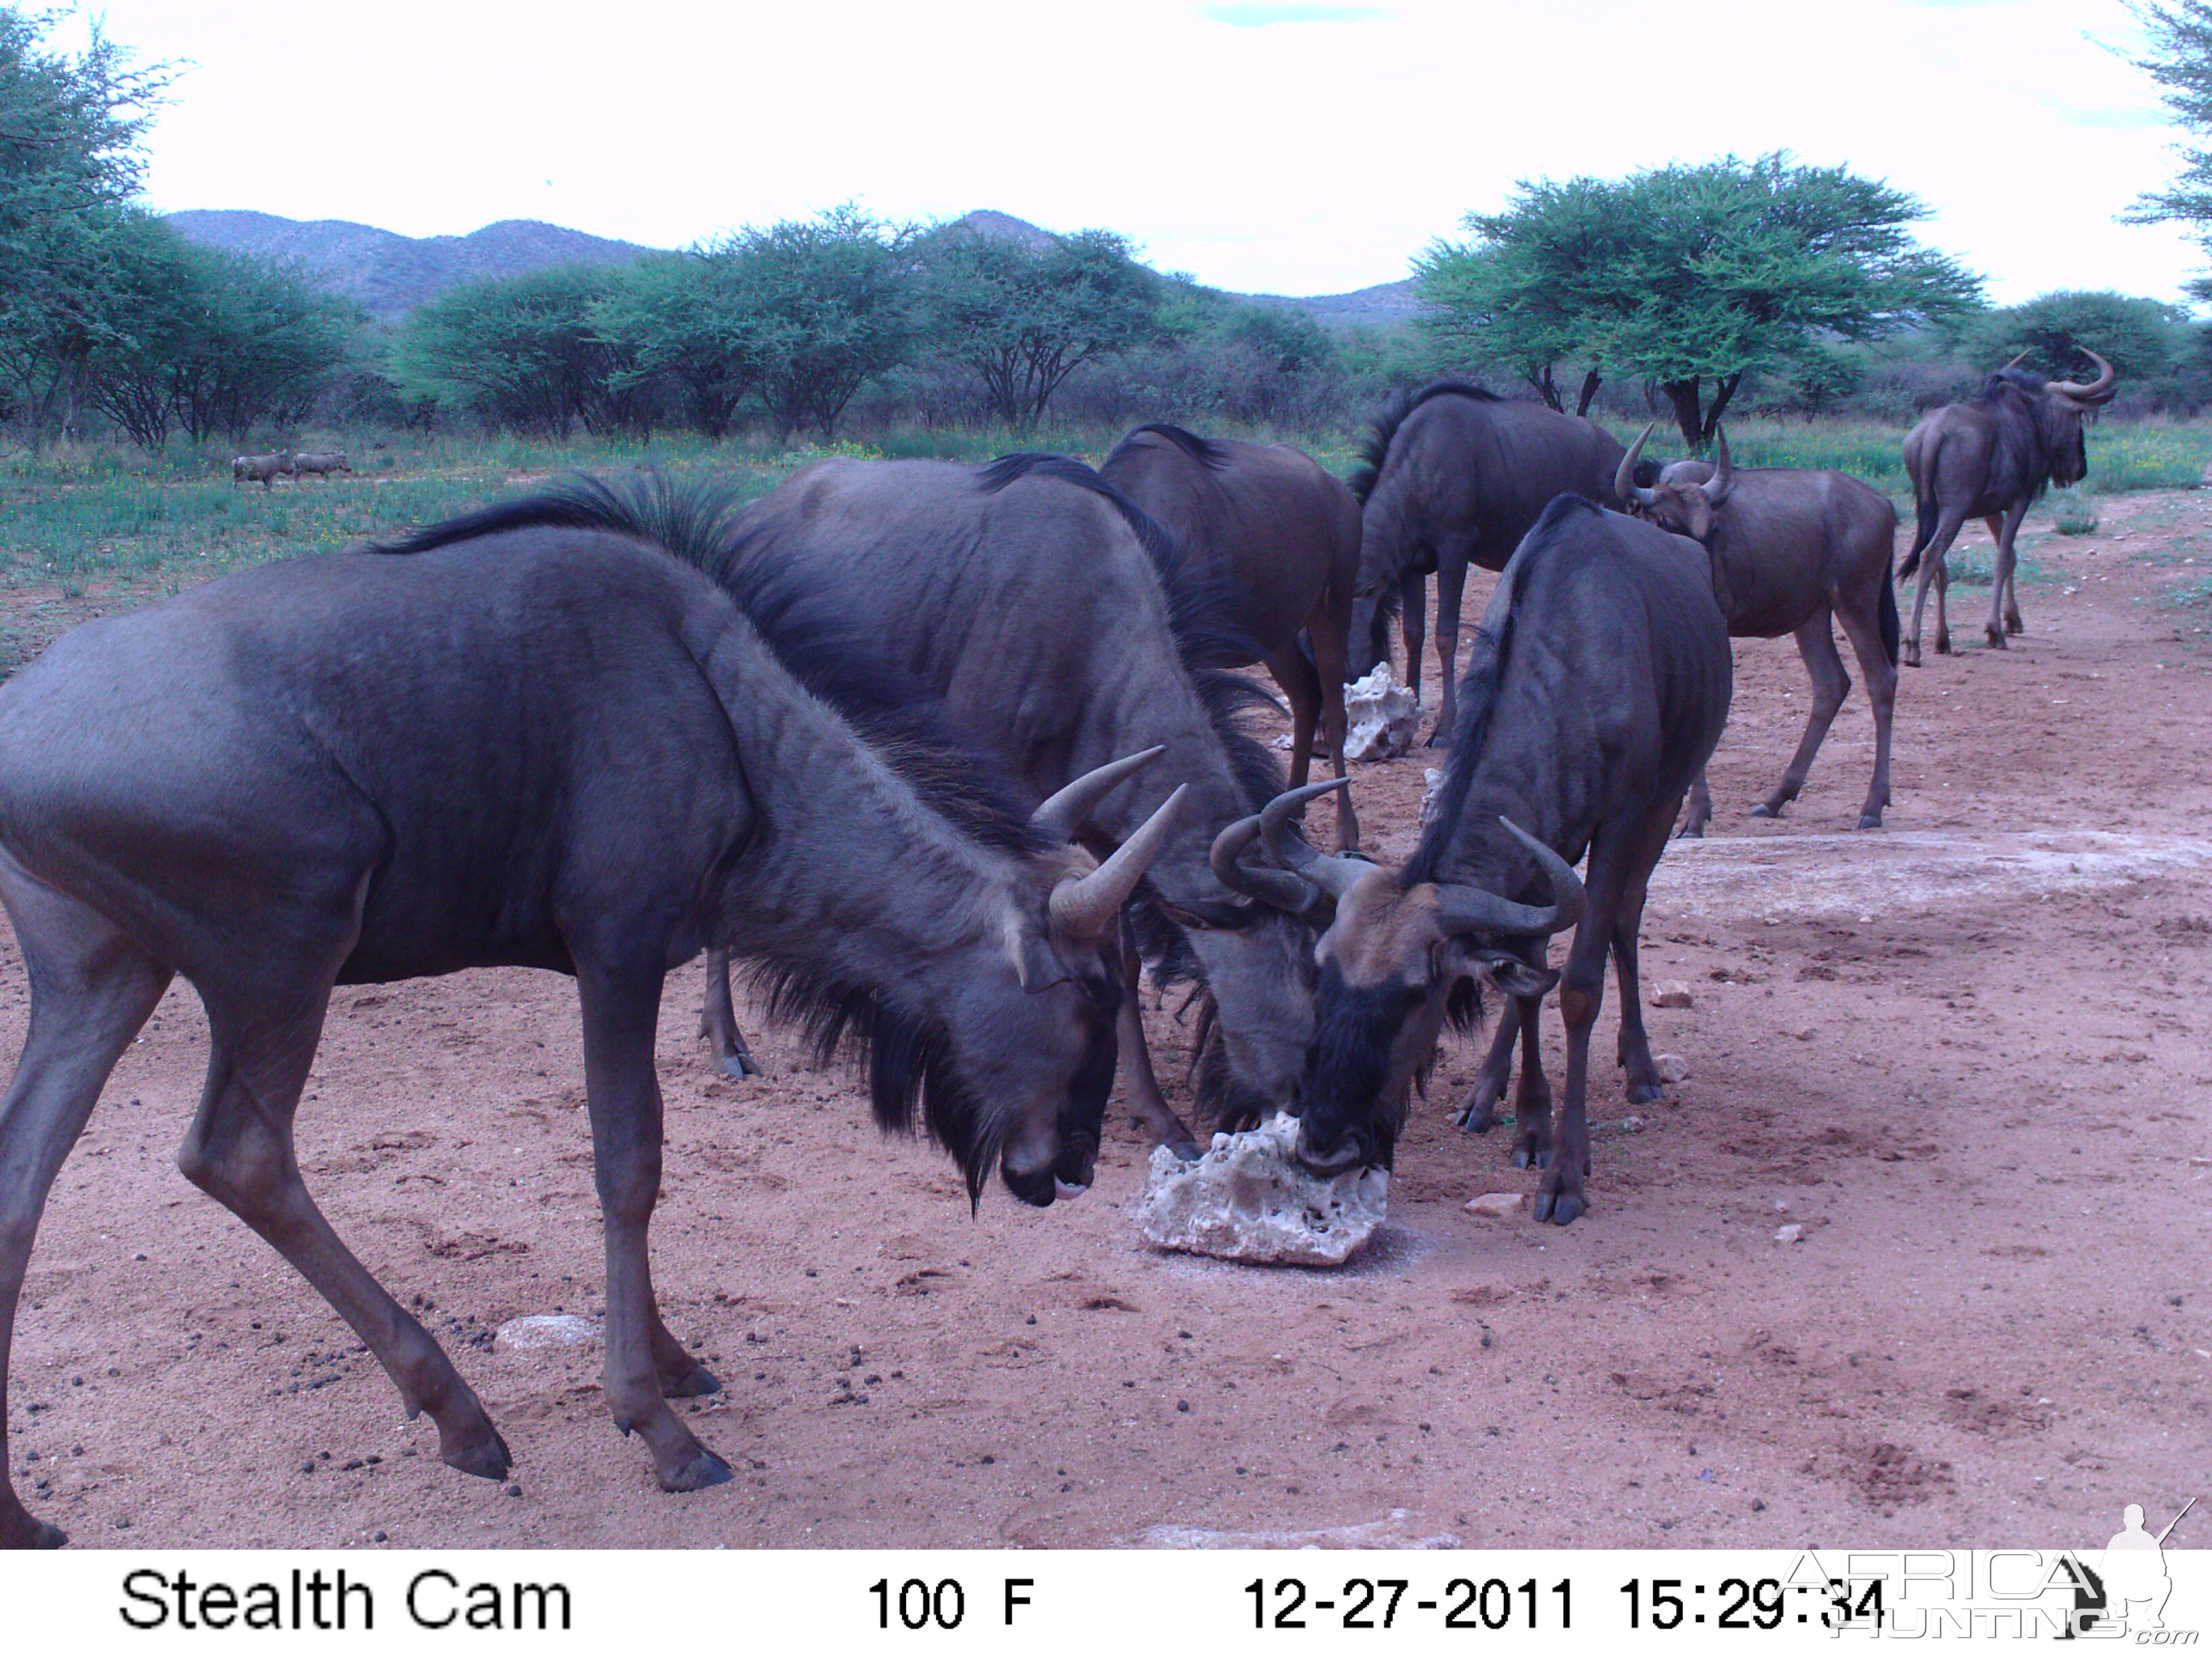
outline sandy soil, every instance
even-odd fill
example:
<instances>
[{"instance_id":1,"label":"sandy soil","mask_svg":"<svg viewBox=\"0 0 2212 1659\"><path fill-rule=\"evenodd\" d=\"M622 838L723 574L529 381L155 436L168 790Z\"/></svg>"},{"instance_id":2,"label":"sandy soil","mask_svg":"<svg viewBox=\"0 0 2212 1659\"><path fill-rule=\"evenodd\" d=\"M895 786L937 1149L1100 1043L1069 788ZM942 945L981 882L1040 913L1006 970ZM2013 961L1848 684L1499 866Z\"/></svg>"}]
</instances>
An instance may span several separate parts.
<instances>
[{"instance_id":1,"label":"sandy soil","mask_svg":"<svg viewBox=\"0 0 2212 1659\"><path fill-rule=\"evenodd\" d=\"M179 987L119 1067L47 1211L21 1315L9 1427L19 1489L82 1545L1067 1546L1315 1541L1589 1546L2085 1545L2108 1535L2124 1502L2168 1513L2212 1471L2211 1133L2212 661L2194 611L2162 606L2186 556L2212 566L2195 498L2142 496L2107 504L2104 534L2032 546L2053 580L2022 590L2029 632L2002 654L1975 647L1905 676L1889 829L1851 834L1870 759L1870 723L1856 693L1790 817L1747 820L1794 744L1808 691L1790 641L1741 643L1736 710L1713 766L1715 835L1662 863L1645 926L1647 979L1689 984L1691 1008L1648 1011L1656 1048L1687 1060L1689 1079L1634 1116L1602 1073L1591 1214L1566 1230L1467 1213L1474 1195L1527 1188L1501 1137L1470 1139L1443 1121L1476 1055L1453 1048L1405 1141L1381 1247L1343 1272L1241 1268L1152 1252L1128 1220L1145 1149L1119 1126L1088 1198L1037 1213L994 1190L971 1219L951 1167L925 1144L880 1141L848 1078L810 1073L778 1032L755 1038L773 1079L742 1086L714 1079L693 1035L696 980L672 981L660 1041L672 1145L653 1255L669 1322L728 1382L696 1426L739 1471L723 1488L670 1498L607 1421L592 1345L510 1352L492 1333L520 1315L598 1312L600 1267L570 986L550 975L500 971L339 994L301 1126L309 1181L342 1232L402 1299L416 1298L501 1424L519 1464L507 1487L454 1474L325 1304L171 1163L205 1061L201 1011ZM1407 848L1426 755L1358 769L1358 806L1386 854ZM11 944L0 952L0 1038L20 1042L26 981ZM1179 1078L1188 1035L1164 1009L1148 1017L1164 1079ZM1954 624L1976 641L1986 589L1963 589Z\"/></svg>"}]
</instances>

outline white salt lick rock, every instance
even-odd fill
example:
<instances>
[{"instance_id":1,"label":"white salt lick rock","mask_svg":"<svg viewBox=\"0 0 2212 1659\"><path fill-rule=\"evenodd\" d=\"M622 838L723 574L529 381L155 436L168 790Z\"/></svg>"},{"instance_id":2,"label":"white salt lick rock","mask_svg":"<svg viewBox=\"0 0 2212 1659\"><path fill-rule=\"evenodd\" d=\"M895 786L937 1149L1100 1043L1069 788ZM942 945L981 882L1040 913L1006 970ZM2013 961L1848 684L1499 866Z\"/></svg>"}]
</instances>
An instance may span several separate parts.
<instances>
[{"instance_id":1,"label":"white salt lick rock","mask_svg":"<svg viewBox=\"0 0 2212 1659\"><path fill-rule=\"evenodd\" d=\"M1378 761L1408 753L1413 745L1421 708L1414 692L1395 681L1390 665L1386 661L1345 690L1347 724L1346 757L1355 761Z\"/></svg>"},{"instance_id":2,"label":"white salt lick rock","mask_svg":"<svg viewBox=\"0 0 2212 1659\"><path fill-rule=\"evenodd\" d=\"M1153 1150L1147 1186L1134 1212L1140 1231L1151 1243L1164 1248L1229 1260L1307 1266L1340 1266L1364 1243L1384 1218L1389 1176L1382 1170L1358 1170L1325 1180L1310 1174L1294 1158L1297 1120L1280 1113L1261 1127L1236 1135L1216 1134L1208 1150L1195 1162L1183 1162L1164 1146Z\"/></svg>"},{"instance_id":3,"label":"white salt lick rock","mask_svg":"<svg viewBox=\"0 0 2212 1659\"><path fill-rule=\"evenodd\" d=\"M501 1325L495 1334L495 1348L503 1352L533 1351L596 1343L603 1339L599 1322L574 1315L552 1314L516 1317Z\"/></svg>"}]
</instances>

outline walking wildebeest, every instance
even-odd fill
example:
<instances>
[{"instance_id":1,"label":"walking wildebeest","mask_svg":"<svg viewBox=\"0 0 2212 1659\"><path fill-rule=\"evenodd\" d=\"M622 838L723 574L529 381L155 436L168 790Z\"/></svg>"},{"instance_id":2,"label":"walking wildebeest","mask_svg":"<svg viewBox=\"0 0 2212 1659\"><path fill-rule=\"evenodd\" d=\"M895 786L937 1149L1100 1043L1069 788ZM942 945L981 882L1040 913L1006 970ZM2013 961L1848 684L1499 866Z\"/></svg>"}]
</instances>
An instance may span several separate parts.
<instances>
[{"instance_id":1,"label":"walking wildebeest","mask_svg":"<svg viewBox=\"0 0 2212 1659\"><path fill-rule=\"evenodd\" d=\"M553 526L501 532L487 514L397 544L262 567L69 635L0 691L0 891L29 971L29 1034L0 1115L0 1437L14 1318L43 1200L111 1070L178 973L204 1001L212 1039L206 1090L178 1158L185 1174L262 1234L325 1297L392 1376L410 1413L431 1413L447 1464L501 1479L511 1455L478 1401L436 1343L347 1249L302 1185L292 1127L333 988L500 964L550 968L576 978L606 1267L606 1390L617 1426L641 1432L664 1488L689 1491L729 1477L665 1402L720 1387L661 1323L650 1279L646 1231L660 1182L661 1107L652 1058L662 976L710 942L771 963L788 1002L870 1044L872 1108L887 1129L911 1126L916 1104L978 1194L994 1162L1017 1197L1038 1206L1087 1181L1111 1079L1118 978L1103 951L1139 868L1106 866L1085 878L963 780L960 757L872 744L800 683L723 592L637 537ZM14 1493L0 1438L0 1545L58 1545ZM1166 830L1163 818L1127 841L1137 865Z\"/></svg>"},{"instance_id":2,"label":"walking wildebeest","mask_svg":"<svg viewBox=\"0 0 2212 1659\"><path fill-rule=\"evenodd\" d=\"M1904 441L1904 459L1917 504L1915 542L1898 572L1899 581L1919 571L1912 621L1902 650L1905 665L1920 666L1923 614L1932 578L1937 589L1936 652L1948 653L1945 556L1966 519L1983 517L1996 543L1990 611L1984 629L1990 647L2004 649L2007 634L2024 629L2014 592L2014 540L2029 507L2050 485L2071 486L2087 474L2082 417L2115 396L2117 372L2100 354L2081 348L2100 369L2098 379L2087 385L2041 379L2016 367L2018 357L1987 378L1978 398L1938 409L1915 425Z\"/></svg>"},{"instance_id":3,"label":"walking wildebeest","mask_svg":"<svg viewBox=\"0 0 2212 1659\"><path fill-rule=\"evenodd\" d=\"M344 451L326 453L295 454L292 458L292 471L296 483L309 474L327 477L331 472L343 472L351 477L353 471Z\"/></svg>"},{"instance_id":4,"label":"walking wildebeest","mask_svg":"<svg viewBox=\"0 0 2212 1659\"><path fill-rule=\"evenodd\" d=\"M1032 453L975 467L945 462L832 459L809 465L742 513L712 573L732 586L749 614L798 628L826 626L876 641L884 655L943 699L945 715L1037 799L1102 761L1160 744L1164 756L1088 814L1080 839L1099 853L1121 843L1172 787L1188 784L1190 799L1140 890L1139 912L1173 925L1146 927L1146 940L1173 970L1196 971L1212 1002L1200 1018L1197 1090L1214 1116L1234 1127L1291 1106L1311 1020L1310 924L1298 913L1311 891L1271 870L1223 872L1212 850L1217 834L1271 800L1283 785L1273 757L1237 724L1237 710L1258 694L1249 683L1211 667L1240 648L1218 625L1224 593L1195 579L1159 526L1079 462ZM1133 993L1122 1004L1121 1048L1131 1106L1160 1140L1194 1152L1194 1139L1160 1096L1146 1054L1134 992L1135 950L1125 956ZM726 1012L709 958L710 1035Z\"/></svg>"},{"instance_id":5,"label":"walking wildebeest","mask_svg":"<svg viewBox=\"0 0 2212 1659\"><path fill-rule=\"evenodd\" d=\"M1345 651L1358 573L1362 514L1347 488L1302 452L1287 445L1261 446L1233 440L1206 441L1171 424L1139 425L1121 440L1100 469L1101 476L1167 530L1201 578L1227 581L1237 597L1231 619L1257 648L1258 656L1213 665L1228 668L1262 660L1290 701L1294 726L1289 782L1294 789L1307 783L1317 724L1325 731L1337 778L1346 776ZM1340 846L1357 848L1359 830L1347 791L1336 792ZM1301 629L1311 641L1311 655L1300 647Z\"/></svg>"},{"instance_id":6,"label":"walking wildebeest","mask_svg":"<svg viewBox=\"0 0 2212 1659\"><path fill-rule=\"evenodd\" d=\"M265 492L270 489L276 476L294 476L295 457L290 451L283 451L276 453L233 458L234 488L246 481L259 481Z\"/></svg>"},{"instance_id":7,"label":"walking wildebeest","mask_svg":"<svg viewBox=\"0 0 2212 1659\"><path fill-rule=\"evenodd\" d=\"M1355 679L1387 658L1387 617L1393 607L1400 611L1411 689L1419 692L1425 613L1422 577L1433 571L1437 580L1437 648L1443 685L1440 708L1430 744L1441 747L1456 728L1455 668L1463 591L1469 565L1499 571L1553 496L1569 492L1619 507L1612 487L1622 447L1595 423L1527 402L1510 401L1473 384L1446 380L1429 386L1376 420L1364 444L1365 463L1350 482L1364 513L1360 566L1346 671Z\"/></svg>"},{"instance_id":8,"label":"walking wildebeest","mask_svg":"<svg viewBox=\"0 0 2212 1659\"><path fill-rule=\"evenodd\" d=\"M1438 809L1413 856L1396 872L1282 843L1276 856L1337 898L1335 920L1320 942L1316 1031L1302 1079L1298 1157L1318 1174L1390 1162L1413 1081L1431 1066L1443 1024L1468 1024L1480 1012L1479 978L1510 998L1477 1082L1457 1114L1463 1127L1492 1127L1518 1035L1522 1049L1514 1163L1547 1170L1534 1200L1534 1217L1565 1225L1583 1212L1589 1152L1585 1109L1589 1043L1612 950L1621 998L1619 1054L1632 1100L1656 1099L1662 1087L1642 1023L1636 951L1646 887L1689 784L1708 758L1725 721L1731 690L1730 647L1701 548L1650 526L1564 495L1546 510L1508 565L1479 629ZM1559 994L1569 1050L1558 1122L1540 1063L1540 998L1562 977L1546 969L1547 937L1579 920ZM1587 895L1570 867L1588 851Z\"/></svg>"},{"instance_id":9,"label":"walking wildebeest","mask_svg":"<svg viewBox=\"0 0 2212 1659\"><path fill-rule=\"evenodd\" d=\"M1893 714L1898 674L1899 620L1890 577L1897 515L1886 496L1838 471L1733 468L1724 433L1718 434L1717 465L1687 459L1666 466L1650 489L1634 483L1633 471L1656 422L1645 428L1620 464L1614 487L1632 512L1707 549L1716 593L1733 637L1773 638L1793 633L1813 684L1813 703L1800 744L1772 794L1752 810L1753 816L1777 817L1800 793L1816 754L1851 684L1833 640L1831 615L1841 623L1866 679L1875 733L1875 764L1857 827L1878 828L1888 801ZM1692 787L1685 836L1701 836L1712 809L1703 770Z\"/></svg>"}]
</instances>

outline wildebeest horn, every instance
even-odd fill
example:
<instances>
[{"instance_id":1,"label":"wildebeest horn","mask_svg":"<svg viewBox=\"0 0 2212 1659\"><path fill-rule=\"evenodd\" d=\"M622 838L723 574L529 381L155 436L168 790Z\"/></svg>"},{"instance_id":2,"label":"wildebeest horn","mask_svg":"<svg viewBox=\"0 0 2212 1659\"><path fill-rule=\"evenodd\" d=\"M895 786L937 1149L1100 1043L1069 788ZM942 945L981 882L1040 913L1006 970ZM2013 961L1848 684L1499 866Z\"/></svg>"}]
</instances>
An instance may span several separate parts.
<instances>
[{"instance_id":1,"label":"wildebeest horn","mask_svg":"<svg viewBox=\"0 0 2212 1659\"><path fill-rule=\"evenodd\" d=\"M1571 866L1551 848L1501 816L1499 823L1535 857L1552 884L1554 902L1547 908L1516 903L1472 885L1449 883L1439 888L1439 915L1451 932L1482 932L1530 936L1547 936L1577 924L1584 911L1584 889Z\"/></svg>"},{"instance_id":2,"label":"wildebeest horn","mask_svg":"<svg viewBox=\"0 0 2212 1659\"><path fill-rule=\"evenodd\" d=\"M1998 372L2002 373L2018 365L2030 354L2032 348L2016 355L2001 368Z\"/></svg>"},{"instance_id":3,"label":"wildebeest horn","mask_svg":"<svg viewBox=\"0 0 2212 1659\"><path fill-rule=\"evenodd\" d=\"M1700 486L1711 504L1717 506L1726 500L1734 485L1732 462L1723 430L1717 427L1717 459L1712 477Z\"/></svg>"},{"instance_id":4,"label":"wildebeest horn","mask_svg":"<svg viewBox=\"0 0 2212 1659\"><path fill-rule=\"evenodd\" d=\"M1318 887L1288 872L1262 866L1247 866L1239 861L1239 854L1259 836L1261 816L1255 814L1232 822L1218 835L1211 848L1210 863L1217 879L1230 890L1296 915L1302 915L1319 903L1322 896Z\"/></svg>"},{"instance_id":5,"label":"wildebeest horn","mask_svg":"<svg viewBox=\"0 0 2212 1659\"><path fill-rule=\"evenodd\" d=\"M1656 499L1656 491L1637 488L1633 482L1635 469L1646 441L1656 426L1655 421L1649 423L1625 455L1617 471L1614 483L1616 494L1624 503L1634 501L1648 506Z\"/></svg>"},{"instance_id":6,"label":"wildebeest horn","mask_svg":"<svg viewBox=\"0 0 2212 1659\"><path fill-rule=\"evenodd\" d=\"M1307 801L1329 791L1349 786L1348 777L1309 785L1279 794L1260 815L1260 833L1267 849L1281 866L1338 898L1376 866L1366 860L1325 854L1287 832L1291 817Z\"/></svg>"},{"instance_id":7,"label":"wildebeest horn","mask_svg":"<svg viewBox=\"0 0 2212 1659\"><path fill-rule=\"evenodd\" d=\"M2101 374L2096 380L2086 386L2066 381L2051 380L2045 383L2048 390L2077 400L2101 400L2116 382L2116 371L2107 360L2085 347L2080 347L2082 353L2098 364Z\"/></svg>"},{"instance_id":8,"label":"wildebeest horn","mask_svg":"<svg viewBox=\"0 0 2212 1659\"><path fill-rule=\"evenodd\" d=\"M1048 902L1048 916L1054 933L1073 941L1086 942L1099 937L1115 922L1121 907L1161 848L1189 786L1182 783L1143 824L1101 865L1085 876L1065 878L1054 889Z\"/></svg>"},{"instance_id":9,"label":"wildebeest horn","mask_svg":"<svg viewBox=\"0 0 2212 1659\"><path fill-rule=\"evenodd\" d=\"M1094 807L1115 787L1164 751L1165 744L1160 744L1102 765L1065 785L1040 805L1032 815L1031 824L1055 844L1073 841Z\"/></svg>"}]
</instances>

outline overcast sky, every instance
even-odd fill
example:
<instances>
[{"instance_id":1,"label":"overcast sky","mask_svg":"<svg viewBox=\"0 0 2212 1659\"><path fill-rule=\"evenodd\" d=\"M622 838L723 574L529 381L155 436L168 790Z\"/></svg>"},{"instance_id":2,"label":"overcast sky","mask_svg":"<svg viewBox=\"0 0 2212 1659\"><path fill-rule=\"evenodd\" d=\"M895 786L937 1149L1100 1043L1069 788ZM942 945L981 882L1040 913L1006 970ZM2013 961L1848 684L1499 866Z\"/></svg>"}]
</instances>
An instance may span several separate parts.
<instances>
[{"instance_id":1,"label":"overcast sky","mask_svg":"<svg viewBox=\"0 0 2212 1659\"><path fill-rule=\"evenodd\" d=\"M2151 82L2110 49L2141 43L2119 0L1865 0L1826 9L1745 0L1666 7L1616 0L1377 0L1376 4L1246 0L799 4L380 0L371 6L188 0L105 0L107 33L148 59L185 60L151 137L148 194L155 209L251 209L300 219L349 219L419 237L527 217L662 247L852 201L887 219L936 219L992 207L1060 231L1104 226L1133 238L1147 261L1233 290L1314 295L1397 279L1425 244L1504 202L1515 182L1786 149L1808 163L1843 164L1916 194L1933 210L1917 234L1984 275L2000 305L2058 288L2110 289L2172 300L2203 257L2172 229L2114 223L2134 195L2172 177L2173 142Z\"/></svg>"}]
</instances>

